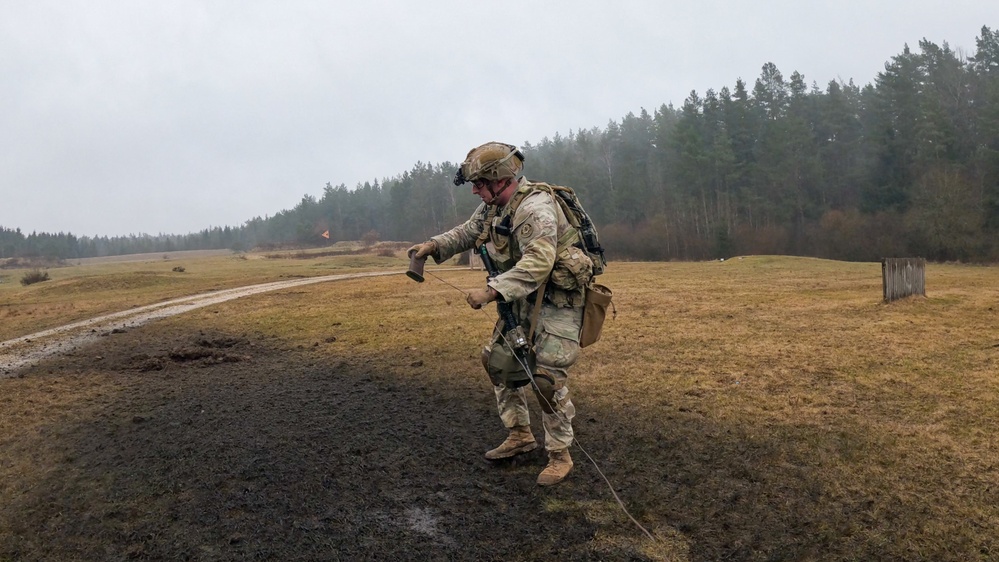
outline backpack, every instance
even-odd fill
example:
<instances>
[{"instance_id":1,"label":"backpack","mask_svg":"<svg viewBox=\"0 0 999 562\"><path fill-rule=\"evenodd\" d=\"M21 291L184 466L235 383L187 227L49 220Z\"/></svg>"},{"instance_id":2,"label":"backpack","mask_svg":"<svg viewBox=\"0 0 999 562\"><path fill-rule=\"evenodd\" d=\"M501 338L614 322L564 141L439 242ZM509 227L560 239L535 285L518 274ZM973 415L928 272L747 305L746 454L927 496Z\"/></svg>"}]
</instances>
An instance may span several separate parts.
<instances>
[{"instance_id":1,"label":"backpack","mask_svg":"<svg viewBox=\"0 0 999 562\"><path fill-rule=\"evenodd\" d=\"M587 253L593 264L593 277L602 274L606 268L606 259L594 225L572 188L534 182L534 189L548 192L559 205L573 229L560 238L558 246L562 248L578 235L578 240L575 244ZM606 286L596 283L591 279L585 288L585 303L579 339L579 346L584 348L599 340L608 307L614 312L612 317L616 317L616 309L612 302L612 291ZM513 216L526 194L511 201L512 208L509 216ZM536 317L532 321L532 336Z\"/></svg>"},{"instance_id":2,"label":"backpack","mask_svg":"<svg viewBox=\"0 0 999 562\"><path fill-rule=\"evenodd\" d=\"M560 206L569 223L578 232L581 243L581 247L587 254L593 263L593 276L602 274L606 268L606 260L604 256L604 249L600 244L598 234L592 221L573 190L567 187L552 185L540 182L536 183L532 182L537 190L543 190L553 195L555 200ZM520 197L513 201L511 215L515 212L524 197Z\"/></svg>"}]
</instances>

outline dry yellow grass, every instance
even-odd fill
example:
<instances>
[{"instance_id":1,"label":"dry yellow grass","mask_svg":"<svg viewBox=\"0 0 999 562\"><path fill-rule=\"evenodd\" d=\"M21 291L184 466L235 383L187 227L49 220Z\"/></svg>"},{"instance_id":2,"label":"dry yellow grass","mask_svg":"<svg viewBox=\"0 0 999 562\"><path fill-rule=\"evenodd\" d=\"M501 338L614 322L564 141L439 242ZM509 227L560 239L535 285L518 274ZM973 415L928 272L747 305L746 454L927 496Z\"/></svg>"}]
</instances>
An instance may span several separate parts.
<instances>
[{"instance_id":1,"label":"dry yellow grass","mask_svg":"<svg viewBox=\"0 0 999 562\"><path fill-rule=\"evenodd\" d=\"M616 319L608 319L602 340L588 349L571 374L579 440L618 486L634 515L661 538L662 544L648 545L605 494L606 500L566 497L545 504L552 514L578 510L601 528L592 544L596 552L625 545L651 559L999 560L999 267L928 264L927 297L882 304L879 264L765 256L705 263L613 263L601 281L615 289ZM490 393L477 353L494 322L494 310L471 311L458 291L430 276L419 285L401 275L303 287L232 301L160 322L162 330L199 330L260 336L312 353L317 362L363 364L372 371L442 389L464 388L470 396ZM23 291L21 298L43 308L113 293L107 281L61 280L55 269L55 282L45 292ZM272 263L256 271L252 262L229 263L217 283L233 283L244 266L251 282L273 280L277 275L328 269L329 263L304 261L291 264L302 269L275 270ZM451 271L436 274L462 289L482 285L483 272ZM86 282L94 283L98 292L54 296ZM172 282L164 285L170 297L195 288ZM143 273L121 271L112 277L143 280ZM150 264L151 278L169 277ZM141 299L156 298L146 283ZM403 271L404 259L387 264ZM50 313L36 329L54 322ZM52 407L72 408L63 400Z\"/></svg>"},{"instance_id":2,"label":"dry yellow grass","mask_svg":"<svg viewBox=\"0 0 999 562\"><path fill-rule=\"evenodd\" d=\"M775 517L765 525L789 526L815 544L816 556L829 547L864 558L876 544L904 559L915 552L958 553L988 560L999 553L999 436L999 267L929 264L927 275L928 297L881 303L880 265L782 257L749 257L719 263L615 263L601 280L616 290L617 319L609 320L602 341L586 350L572 377L581 416L598 410L600 424L621 424L630 428L616 443L588 443L585 423L579 439L626 474L629 457L636 456L642 466L664 452L681 474L665 472L636 486L644 491L637 509L650 520L677 525L685 501L704 501L702 494L732 494L733 519L722 526L749 524L745 517ZM448 384L467 376L483 387L476 358L494 316L468 309L458 291L430 277L423 286L392 277L262 296L252 303L226 303L222 314L198 313L198 324L221 318L336 357L346 353L369 359L377 368L407 374L418 359L427 385ZM797 521L786 521L787 514L762 514L733 507L760 495L789 507ZM467 288L482 284L482 272L452 272L444 275L450 283ZM664 498L657 486L681 486L667 497L674 504L665 509L650 498Z\"/></svg>"},{"instance_id":3,"label":"dry yellow grass","mask_svg":"<svg viewBox=\"0 0 999 562\"><path fill-rule=\"evenodd\" d=\"M198 293L300 277L308 277L405 266L404 252L399 251L397 256L354 255L336 256L313 259L268 259L263 253L197 258L165 259L155 258L144 261L97 263L90 265L71 265L48 269L50 281L23 286L18 281L28 269L0 270L0 341L83 319ZM267 255L295 257L304 252L268 252Z\"/></svg>"}]
</instances>

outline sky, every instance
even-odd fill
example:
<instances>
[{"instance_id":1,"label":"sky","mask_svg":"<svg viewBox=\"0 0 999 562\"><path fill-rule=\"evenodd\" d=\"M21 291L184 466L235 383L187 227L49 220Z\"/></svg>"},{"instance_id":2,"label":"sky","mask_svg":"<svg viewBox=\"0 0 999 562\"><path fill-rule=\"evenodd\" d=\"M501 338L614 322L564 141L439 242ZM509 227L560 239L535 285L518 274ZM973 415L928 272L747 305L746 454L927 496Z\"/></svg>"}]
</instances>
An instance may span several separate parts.
<instances>
[{"instance_id":1,"label":"sky","mask_svg":"<svg viewBox=\"0 0 999 562\"><path fill-rule=\"evenodd\" d=\"M739 77L751 88L765 63L773 62L787 79L795 70L824 90L831 79L871 84L889 59L924 39L973 56L982 26L999 28L999 3L981 0L641 1L546 0L493 2L458 0L384 1L0 0L0 226L26 232L66 232L81 236L184 234L215 226L235 226L294 207L306 194L321 197L325 184L353 186L400 175L418 163L460 162L470 148L491 140L518 144L594 127L670 103L679 107L690 92L733 87Z\"/></svg>"}]
</instances>

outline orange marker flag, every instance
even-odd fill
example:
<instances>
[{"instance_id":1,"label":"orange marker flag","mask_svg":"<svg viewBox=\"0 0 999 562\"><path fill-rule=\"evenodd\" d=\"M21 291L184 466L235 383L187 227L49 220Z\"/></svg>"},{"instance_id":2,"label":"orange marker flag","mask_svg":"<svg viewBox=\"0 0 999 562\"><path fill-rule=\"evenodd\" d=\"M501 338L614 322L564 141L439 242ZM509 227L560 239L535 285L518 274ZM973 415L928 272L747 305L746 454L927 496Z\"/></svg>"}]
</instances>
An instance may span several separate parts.
<instances>
[{"instance_id":1,"label":"orange marker flag","mask_svg":"<svg viewBox=\"0 0 999 562\"><path fill-rule=\"evenodd\" d=\"M322 235L324 238L329 239L329 230L327 230L323 232Z\"/></svg>"}]
</instances>

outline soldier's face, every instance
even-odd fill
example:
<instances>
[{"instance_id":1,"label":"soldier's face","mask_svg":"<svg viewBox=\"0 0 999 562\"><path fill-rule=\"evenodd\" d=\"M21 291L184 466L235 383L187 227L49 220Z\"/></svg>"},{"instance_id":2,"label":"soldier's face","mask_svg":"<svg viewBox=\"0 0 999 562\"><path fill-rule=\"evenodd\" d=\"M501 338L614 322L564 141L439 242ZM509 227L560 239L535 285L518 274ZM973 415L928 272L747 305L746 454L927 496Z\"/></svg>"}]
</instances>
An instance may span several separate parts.
<instances>
[{"instance_id":1,"label":"soldier's face","mask_svg":"<svg viewBox=\"0 0 999 562\"><path fill-rule=\"evenodd\" d=\"M501 205L506 203L505 188L510 186L507 180L492 181L481 179L473 182L472 192L481 198L483 202L488 205L497 204Z\"/></svg>"},{"instance_id":2,"label":"soldier's face","mask_svg":"<svg viewBox=\"0 0 999 562\"><path fill-rule=\"evenodd\" d=\"M473 182L472 192L483 200L487 204L491 204L495 196L495 188L496 182L480 179Z\"/></svg>"}]
</instances>

